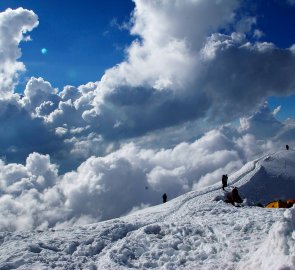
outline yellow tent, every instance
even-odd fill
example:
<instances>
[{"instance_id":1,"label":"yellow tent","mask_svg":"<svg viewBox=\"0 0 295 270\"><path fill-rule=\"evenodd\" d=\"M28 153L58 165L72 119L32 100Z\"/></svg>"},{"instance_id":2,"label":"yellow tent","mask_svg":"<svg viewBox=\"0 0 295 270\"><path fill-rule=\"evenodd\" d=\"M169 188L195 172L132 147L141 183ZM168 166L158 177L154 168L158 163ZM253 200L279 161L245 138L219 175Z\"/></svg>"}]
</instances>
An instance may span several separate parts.
<instances>
[{"instance_id":1,"label":"yellow tent","mask_svg":"<svg viewBox=\"0 0 295 270\"><path fill-rule=\"evenodd\" d=\"M274 201L269 203L264 207L269 208L289 208L293 206L294 203L295 205L295 200L289 200L285 201L277 200L279 201Z\"/></svg>"}]
</instances>

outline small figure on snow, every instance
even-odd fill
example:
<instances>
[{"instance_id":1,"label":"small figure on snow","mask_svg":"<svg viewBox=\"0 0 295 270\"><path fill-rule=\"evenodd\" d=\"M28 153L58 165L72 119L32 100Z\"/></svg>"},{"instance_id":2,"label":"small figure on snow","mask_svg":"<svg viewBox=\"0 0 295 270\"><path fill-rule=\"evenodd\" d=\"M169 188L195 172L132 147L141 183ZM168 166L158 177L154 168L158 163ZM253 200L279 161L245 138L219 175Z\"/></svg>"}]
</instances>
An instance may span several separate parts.
<instances>
[{"instance_id":1,"label":"small figure on snow","mask_svg":"<svg viewBox=\"0 0 295 270\"><path fill-rule=\"evenodd\" d=\"M243 202L238 192L238 191L237 187L234 187L232 191L232 198L233 202L240 203L242 203Z\"/></svg>"},{"instance_id":2,"label":"small figure on snow","mask_svg":"<svg viewBox=\"0 0 295 270\"><path fill-rule=\"evenodd\" d=\"M237 187L234 187L231 192L228 192L226 196L225 202L230 203L233 205L235 205L235 203L242 203L243 201L240 196L238 192L238 191Z\"/></svg>"},{"instance_id":3,"label":"small figure on snow","mask_svg":"<svg viewBox=\"0 0 295 270\"><path fill-rule=\"evenodd\" d=\"M163 203L166 203L167 201L167 196L165 192L162 197L163 199Z\"/></svg>"},{"instance_id":4,"label":"small figure on snow","mask_svg":"<svg viewBox=\"0 0 295 270\"><path fill-rule=\"evenodd\" d=\"M289 145L286 145L286 150L289 150Z\"/></svg>"},{"instance_id":5,"label":"small figure on snow","mask_svg":"<svg viewBox=\"0 0 295 270\"><path fill-rule=\"evenodd\" d=\"M224 190L225 187L227 187L227 183L228 179L227 173L226 175L222 175L222 189Z\"/></svg>"}]
</instances>

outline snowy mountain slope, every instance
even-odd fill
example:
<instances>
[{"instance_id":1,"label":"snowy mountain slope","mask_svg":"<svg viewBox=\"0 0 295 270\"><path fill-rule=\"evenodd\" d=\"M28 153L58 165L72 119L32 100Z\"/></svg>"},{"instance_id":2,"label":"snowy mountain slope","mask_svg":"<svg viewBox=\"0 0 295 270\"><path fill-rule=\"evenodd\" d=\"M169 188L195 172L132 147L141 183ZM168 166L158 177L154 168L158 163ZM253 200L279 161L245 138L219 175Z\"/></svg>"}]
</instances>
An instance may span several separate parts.
<instances>
[{"instance_id":1,"label":"snowy mountain slope","mask_svg":"<svg viewBox=\"0 0 295 270\"><path fill-rule=\"evenodd\" d=\"M224 195L220 183L207 188L185 194L165 204L147 208L124 217L95 224L61 230L53 230L33 232L0 232L0 269L138 269L295 269L295 206L291 209L270 209L248 206L238 208L217 199ZM295 151L284 151L263 157L247 164L240 170L234 174L229 176L229 185L238 187L243 198L247 198L247 203L266 202L279 198L295 198Z\"/></svg>"}]
</instances>

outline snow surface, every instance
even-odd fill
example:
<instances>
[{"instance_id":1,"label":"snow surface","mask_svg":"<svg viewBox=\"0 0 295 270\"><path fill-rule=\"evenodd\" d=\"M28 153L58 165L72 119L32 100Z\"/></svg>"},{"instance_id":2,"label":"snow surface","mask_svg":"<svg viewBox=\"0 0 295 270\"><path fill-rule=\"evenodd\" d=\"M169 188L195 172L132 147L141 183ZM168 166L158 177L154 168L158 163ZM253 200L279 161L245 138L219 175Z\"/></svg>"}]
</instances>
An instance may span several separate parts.
<instances>
[{"instance_id":1,"label":"snow surface","mask_svg":"<svg viewBox=\"0 0 295 270\"><path fill-rule=\"evenodd\" d=\"M140 210L124 217L89 225L58 230L19 232L0 232L0 269L164 269L245 269L290 270L295 269L295 207L288 209L269 209L252 206L259 202L264 204L275 199L282 199L295 198L295 151L283 151L263 157L247 164L239 171L229 176L229 186L237 186L244 200L244 207L235 207L222 201L224 194L219 184L185 194L164 204Z\"/></svg>"}]
</instances>

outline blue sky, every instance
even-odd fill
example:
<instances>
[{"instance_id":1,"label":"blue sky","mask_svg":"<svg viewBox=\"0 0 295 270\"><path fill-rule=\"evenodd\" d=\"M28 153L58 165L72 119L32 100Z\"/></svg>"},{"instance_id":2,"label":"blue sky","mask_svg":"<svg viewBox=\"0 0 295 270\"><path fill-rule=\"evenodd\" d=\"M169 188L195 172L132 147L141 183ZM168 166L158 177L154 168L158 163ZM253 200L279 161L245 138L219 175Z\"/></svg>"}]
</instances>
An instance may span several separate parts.
<instances>
[{"instance_id":1,"label":"blue sky","mask_svg":"<svg viewBox=\"0 0 295 270\"><path fill-rule=\"evenodd\" d=\"M264 30L266 40L270 40L275 43L278 47L283 48L289 47L294 44L295 32L294 23L295 25L295 6L286 5L285 1L277 0L272 0L268 1L258 0L258 6L256 12L258 27Z\"/></svg>"},{"instance_id":2,"label":"blue sky","mask_svg":"<svg viewBox=\"0 0 295 270\"><path fill-rule=\"evenodd\" d=\"M104 1L87 0L83 1L66 1L50 0L46 1L24 0L6 0L0 2L0 10L2 11L9 7L14 8L21 7L32 10L39 16L39 25L30 35L33 41L21 44L22 52L22 56L21 60L25 63L27 70L25 76L29 77L33 76L38 77L40 76L50 81L53 86L62 89L65 85L69 84L77 86L92 81L99 80L106 68L109 68L122 61L124 54L124 48L131 42L131 38L127 30L121 30L116 26L115 21L119 24L129 21L131 12L134 7L133 2L128 0ZM41 55L41 49L45 47L48 51L48 55ZM25 78L24 77L18 88L19 92L25 84Z\"/></svg>"},{"instance_id":3,"label":"blue sky","mask_svg":"<svg viewBox=\"0 0 295 270\"><path fill-rule=\"evenodd\" d=\"M287 48L291 46L295 43L295 6L287 6L285 2L277 0L266 1L260 0L257 10L254 9L254 12L258 12L255 14L260 14L258 17L258 26L262 29L265 34L264 40L271 41L281 48ZM282 105L282 108L280 112L277 116L280 120L295 116L295 95L291 95L287 97L272 97L268 99L271 108L275 108L278 106Z\"/></svg>"},{"instance_id":4,"label":"blue sky","mask_svg":"<svg viewBox=\"0 0 295 270\"><path fill-rule=\"evenodd\" d=\"M272 42L279 48L288 48L295 43L295 6L286 5L286 1L278 0L263 0L253 1L249 0L247 1L241 1L248 4L241 10L249 15L257 18L257 28L263 30L263 36L261 37L261 41ZM295 101L295 95L291 95L286 97L272 97L268 98L269 106L273 109L281 105L282 107L280 112L276 117L281 120L291 117L295 117L295 111L294 107Z\"/></svg>"},{"instance_id":5,"label":"blue sky","mask_svg":"<svg viewBox=\"0 0 295 270\"><path fill-rule=\"evenodd\" d=\"M262 36L261 41L272 42L279 48L288 48L295 43L295 6L286 5L286 1L278 0L262 0L254 1L249 0L244 2L248 3L242 11L247 13L251 16L257 17L257 28L262 30L264 35ZM272 97L268 98L269 106L273 109L281 105L282 107L280 112L277 116L278 119L283 120L289 117L295 117L295 95L291 95L286 97Z\"/></svg>"},{"instance_id":6,"label":"blue sky","mask_svg":"<svg viewBox=\"0 0 295 270\"><path fill-rule=\"evenodd\" d=\"M289 6L283 1L277 0L265 1L261 0L256 2L258 3L257 8L253 8L253 15L258 14L258 27L262 29L265 35L264 39L267 41L271 41L281 48L287 48L293 45L295 41L295 6ZM278 106L282 105L281 112L276 116L281 120L291 117L295 117L295 110L294 106L295 102L295 94L287 97L272 97L268 99L271 108L275 108Z\"/></svg>"}]
</instances>

